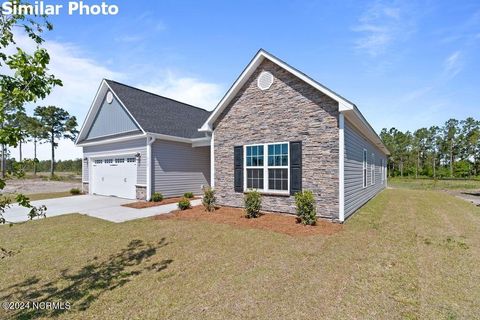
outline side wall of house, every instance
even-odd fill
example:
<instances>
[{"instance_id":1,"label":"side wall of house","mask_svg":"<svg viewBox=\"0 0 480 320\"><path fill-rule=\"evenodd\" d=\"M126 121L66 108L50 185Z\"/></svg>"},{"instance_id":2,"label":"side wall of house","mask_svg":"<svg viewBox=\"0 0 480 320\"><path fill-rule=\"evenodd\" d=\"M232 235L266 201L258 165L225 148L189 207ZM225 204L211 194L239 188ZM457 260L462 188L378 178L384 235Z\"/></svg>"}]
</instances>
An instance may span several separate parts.
<instances>
[{"instance_id":1,"label":"side wall of house","mask_svg":"<svg viewBox=\"0 0 480 320\"><path fill-rule=\"evenodd\" d=\"M137 171L137 185L146 185L147 151L145 138L113 143L83 147L83 158L102 155L111 155L129 153L133 154L140 153L140 159L138 160ZM89 169L91 160L87 162L84 159L83 172L82 176L84 184L89 182Z\"/></svg>"},{"instance_id":2,"label":"side wall of house","mask_svg":"<svg viewBox=\"0 0 480 320\"><path fill-rule=\"evenodd\" d=\"M247 81L214 124L214 147L215 187L218 204L239 207L243 206L243 192L234 192L234 147L255 144L302 141L302 188L312 190L316 199L318 215L337 219L339 210L338 199L339 182L338 178L339 148L338 103L269 60L265 60ZM295 213L294 196L274 195L268 193L263 195L262 210L291 213ZM275 77L270 88L263 91L257 87L257 76L263 71L268 71Z\"/></svg>"},{"instance_id":3,"label":"side wall of house","mask_svg":"<svg viewBox=\"0 0 480 320\"><path fill-rule=\"evenodd\" d=\"M344 129L345 149L344 168L345 215L345 219L349 216L369 200L386 187L385 166L386 168L386 155L379 149L362 135L353 125L346 120ZM363 171L363 154L365 148L367 152L366 188L363 183L364 172ZM373 161L374 167L374 176L372 179L372 174L371 167ZM382 158L383 160L384 169L382 171Z\"/></svg>"},{"instance_id":4,"label":"side wall of house","mask_svg":"<svg viewBox=\"0 0 480 320\"><path fill-rule=\"evenodd\" d=\"M192 147L192 144L160 140L156 140L152 145L152 186L153 192L161 192L165 197L180 196L187 192L192 192L197 195L202 193L201 186L206 186L210 184L210 147Z\"/></svg>"}]
</instances>

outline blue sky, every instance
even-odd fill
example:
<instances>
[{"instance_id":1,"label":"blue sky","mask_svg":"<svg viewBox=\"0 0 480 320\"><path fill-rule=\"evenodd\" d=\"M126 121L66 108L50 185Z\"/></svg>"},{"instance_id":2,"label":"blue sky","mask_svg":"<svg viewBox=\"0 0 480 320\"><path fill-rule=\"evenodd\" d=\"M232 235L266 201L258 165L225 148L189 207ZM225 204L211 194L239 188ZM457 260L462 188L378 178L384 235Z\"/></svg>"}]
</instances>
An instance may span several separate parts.
<instances>
[{"instance_id":1,"label":"blue sky","mask_svg":"<svg viewBox=\"0 0 480 320\"><path fill-rule=\"evenodd\" d=\"M121 9L117 16L69 16L65 13L50 19L56 29L46 35L47 45L52 55L52 68L64 81L66 87L57 89L47 102L64 107L83 121L101 79L106 77L207 108L212 109L260 47L263 48L355 103L377 131L384 127L396 127L402 130L413 130L422 126L439 125L452 117L460 119L470 116L480 119L480 2L476 1L181 1L110 1ZM59 158L65 159L82 154L66 141L58 149ZM42 146L40 158L49 159L48 148Z\"/></svg>"}]
</instances>

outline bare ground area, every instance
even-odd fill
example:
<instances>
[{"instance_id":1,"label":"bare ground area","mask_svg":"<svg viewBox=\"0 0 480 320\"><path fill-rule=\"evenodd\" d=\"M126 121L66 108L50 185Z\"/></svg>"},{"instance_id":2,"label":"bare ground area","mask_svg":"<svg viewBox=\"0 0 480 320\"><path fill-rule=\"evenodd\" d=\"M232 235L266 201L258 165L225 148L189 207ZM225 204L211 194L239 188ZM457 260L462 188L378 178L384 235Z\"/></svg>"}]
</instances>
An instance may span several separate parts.
<instances>
[{"instance_id":1,"label":"bare ground area","mask_svg":"<svg viewBox=\"0 0 480 320\"><path fill-rule=\"evenodd\" d=\"M13 179L7 181L7 184L2 193L9 194L19 193L30 194L60 192L68 191L72 188L81 188L81 181L53 181L38 179Z\"/></svg>"},{"instance_id":2,"label":"bare ground area","mask_svg":"<svg viewBox=\"0 0 480 320\"><path fill-rule=\"evenodd\" d=\"M480 206L480 190L459 190L461 191L455 190L448 190L450 191L446 191L446 192L455 196L462 199L472 203L478 206Z\"/></svg>"}]
</instances>

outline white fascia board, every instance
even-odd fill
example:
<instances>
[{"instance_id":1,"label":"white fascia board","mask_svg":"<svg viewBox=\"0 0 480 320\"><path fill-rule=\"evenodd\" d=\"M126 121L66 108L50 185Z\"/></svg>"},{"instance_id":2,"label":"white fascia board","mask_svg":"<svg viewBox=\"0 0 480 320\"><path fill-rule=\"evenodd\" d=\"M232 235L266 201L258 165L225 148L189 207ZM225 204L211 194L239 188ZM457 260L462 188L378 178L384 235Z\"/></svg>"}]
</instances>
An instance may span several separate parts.
<instances>
[{"instance_id":1,"label":"white fascia board","mask_svg":"<svg viewBox=\"0 0 480 320\"><path fill-rule=\"evenodd\" d=\"M101 101L99 99L101 95L105 94L107 90L110 90L123 108L142 132L144 134L146 133L135 118L132 115L121 100L108 84L104 78L102 81L98 89L94 99L90 107L86 117L82 125L81 129L75 143L78 147L84 144L77 142L84 138L93 123L97 113L101 106Z\"/></svg>"},{"instance_id":2,"label":"white fascia board","mask_svg":"<svg viewBox=\"0 0 480 320\"><path fill-rule=\"evenodd\" d=\"M262 62L267 59L278 65L289 72L315 88L338 102L340 107L346 110L351 110L354 108L353 104L331 91L303 73L290 66L284 62L273 56L264 50L260 50L245 69L216 107L210 116L198 131L211 131L212 129L213 123L223 111L248 79Z\"/></svg>"},{"instance_id":3,"label":"white fascia board","mask_svg":"<svg viewBox=\"0 0 480 320\"><path fill-rule=\"evenodd\" d=\"M385 154L390 156L390 153L383 143L380 138L370 125L366 121L357 109L352 110L344 112L345 118L358 130L373 144Z\"/></svg>"},{"instance_id":4,"label":"white fascia board","mask_svg":"<svg viewBox=\"0 0 480 320\"><path fill-rule=\"evenodd\" d=\"M133 140L140 138L145 138L147 134L137 134L139 135L134 135L122 137L107 139L97 141L80 143L77 144L78 147L82 147L98 145L107 144L118 142Z\"/></svg>"},{"instance_id":5,"label":"white fascia board","mask_svg":"<svg viewBox=\"0 0 480 320\"><path fill-rule=\"evenodd\" d=\"M75 143L76 145L80 139L86 134L86 131L87 123L93 121L92 116L91 118L92 110L93 110L96 103L99 95L102 89L106 84L105 80L103 79L100 84L98 88L94 98L92 102L85 118L83 122ZM90 127L90 125L87 126Z\"/></svg>"},{"instance_id":6,"label":"white fascia board","mask_svg":"<svg viewBox=\"0 0 480 320\"><path fill-rule=\"evenodd\" d=\"M197 138L191 139L192 143L192 147L197 147L210 146L211 142L211 137L203 137L201 138Z\"/></svg>"},{"instance_id":7,"label":"white fascia board","mask_svg":"<svg viewBox=\"0 0 480 320\"><path fill-rule=\"evenodd\" d=\"M170 141L180 142L187 143L192 143L192 139L188 138L174 136L162 134L148 132L147 134L150 136L154 137L157 139L165 140Z\"/></svg>"}]
</instances>

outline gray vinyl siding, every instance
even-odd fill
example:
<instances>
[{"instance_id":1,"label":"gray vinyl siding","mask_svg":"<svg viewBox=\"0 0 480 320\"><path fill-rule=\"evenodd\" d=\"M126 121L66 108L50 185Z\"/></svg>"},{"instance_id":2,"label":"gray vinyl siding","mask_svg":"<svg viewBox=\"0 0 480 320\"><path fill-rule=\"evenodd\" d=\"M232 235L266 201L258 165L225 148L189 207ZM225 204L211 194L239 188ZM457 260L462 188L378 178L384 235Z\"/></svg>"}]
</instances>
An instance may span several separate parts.
<instances>
[{"instance_id":1,"label":"gray vinyl siding","mask_svg":"<svg viewBox=\"0 0 480 320\"><path fill-rule=\"evenodd\" d=\"M90 129L87 135L86 140L92 139L104 136L112 135L126 132L141 131L134 121L116 99L115 97L110 105L107 103L105 97L104 98L102 104Z\"/></svg>"},{"instance_id":2,"label":"gray vinyl siding","mask_svg":"<svg viewBox=\"0 0 480 320\"><path fill-rule=\"evenodd\" d=\"M145 137L140 139L138 139L120 142L111 143L107 144L83 147L83 158L87 157L106 154L107 155L113 155L126 152L134 154L136 153L140 153L140 159L137 166L137 184L146 185L146 168L147 162L146 141ZM83 166L83 177L84 181L89 181L89 171L88 171L90 163Z\"/></svg>"},{"instance_id":3,"label":"gray vinyl siding","mask_svg":"<svg viewBox=\"0 0 480 320\"><path fill-rule=\"evenodd\" d=\"M386 157L384 153L369 141L351 124L347 121L345 121L344 133L345 145L344 172L345 218L349 216L379 192L385 188L386 184L386 180L382 181L381 158L386 164ZM367 186L363 188L363 150L367 149ZM371 172L372 153L374 154L375 171L374 169L375 182L372 186Z\"/></svg>"},{"instance_id":4,"label":"gray vinyl siding","mask_svg":"<svg viewBox=\"0 0 480 320\"><path fill-rule=\"evenodd\" d=\"M192 147L191 144L160 140L156 140L152 145L152 159L153 163L152 170L152 187L154 192L159 192L167 197L178 196L182 195L186 192L192 192L195 194L201 194L201 185L210 185L210 147Z\"/></svg>"}]
</instances>

